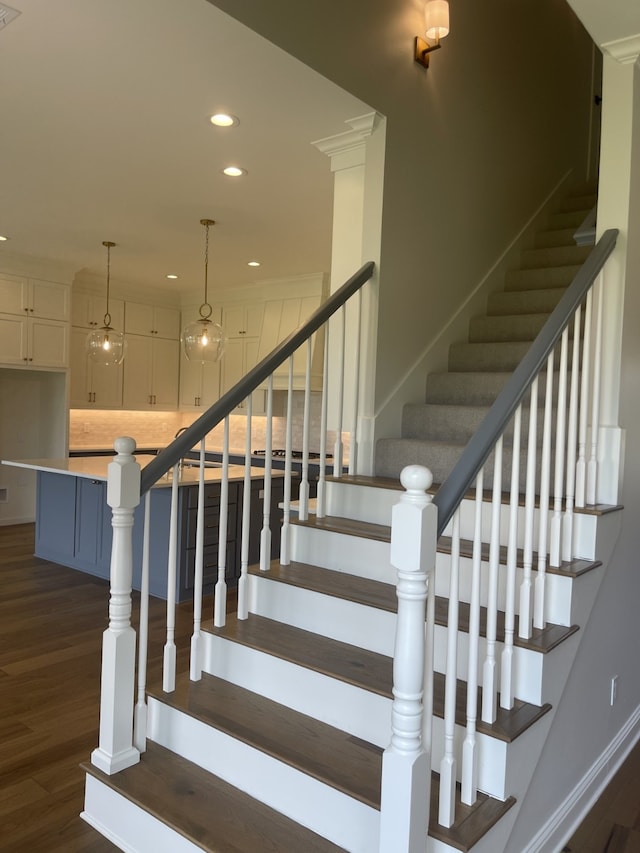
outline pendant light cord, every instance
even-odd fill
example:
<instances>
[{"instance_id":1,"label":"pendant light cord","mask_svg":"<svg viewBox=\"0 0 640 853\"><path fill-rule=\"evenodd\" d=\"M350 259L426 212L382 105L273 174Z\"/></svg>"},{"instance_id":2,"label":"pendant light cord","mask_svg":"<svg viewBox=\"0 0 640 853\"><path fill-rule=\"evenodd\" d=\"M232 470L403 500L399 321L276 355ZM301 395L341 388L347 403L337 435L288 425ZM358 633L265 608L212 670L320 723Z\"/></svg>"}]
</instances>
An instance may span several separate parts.
<instances>
[{"instance_id":1,"label":"pendant light cord","mask_svg":"<svg viewBox=\"0 0 640 853\"><path fill-rule=\"evenodd\" d=\"M205 240L204 273L204 301L199 309L199 313L202 320L209 320L213 310L208 301L208 271L209 249L209 230L210 226L215 224L215 220L202 219L201 224L205 226L206 231Z\"/></svg>"},{"instance_id":2,"label":"pendant light cord","mask_svg":"<svg viewBox=\"0 0 640 853\"><path fill-rule=\"evenodd\" d=\"M103 241L103 245L107 248L107 258L106 301L106 312L103 319L104 328L109 329L111 328L111 316L109 312L110 282L110 251L116 244L110 241Z\"/></svg>"}]
</instances>

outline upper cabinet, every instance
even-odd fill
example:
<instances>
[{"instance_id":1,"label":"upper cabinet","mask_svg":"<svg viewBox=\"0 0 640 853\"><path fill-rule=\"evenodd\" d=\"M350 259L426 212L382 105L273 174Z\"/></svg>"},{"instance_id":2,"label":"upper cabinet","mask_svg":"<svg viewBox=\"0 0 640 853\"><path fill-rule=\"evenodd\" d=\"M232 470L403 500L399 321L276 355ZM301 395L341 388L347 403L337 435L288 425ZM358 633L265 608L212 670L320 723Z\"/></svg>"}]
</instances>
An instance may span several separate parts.
<instances>
[{"instance_id":1,"label":"upper cabinet","mask_svg":"<svg viewBox=\"0 0 640 853\"><path fill-rule=\"evenodd\" d=\"M0 274L0 363L31 368L65 369L69 363L69 339L70 287L65 284L4 274Z\"/></svg>"},{"instance_id":2,"label":"upper cabinet","mask_svg":"<svg viewBox=\"0 0 640 853\"><path fill-rule=\"evenodd\" d=\"M180 334L180 311L174 308L126 301L125 314L125 333L150 336L174 340L179 340Z\"/></svg>"},{"instance_id":3,"label":"upper cabinet","mask_svg":"<svg viewBox=\"0 0 640 853\"><path fill-rule=\"evenodd\" d=\"M123 365L104 365L95 363L88 355L86 351L86 340L88 332L86 328L74 326L71 331L70 378L70 407L75 408L122 408L123 378Z\"/></svg>"},{"instance_id":4,"label":"upper cabinet","mask_svg":"<svg viewBox=\"0 0 640 853\"><path fill-rule=\"evenodd\" d=\"M126 334L127 348L124 361L123 404L125 409L146 410L169 410L176 409L178 405L179 361L179 341L138 335Z\"/></svg>"},{"instance_id":5,"label":"upper cabinet","mask_svg":"<svg viewBox=\"0 0 640 853\"><path fill-rule=\"evenodd\" d=\"M73 326L89 329L101 328L104 324L104 318L106 311L106 294L99 295L92 293L80 291L74 291L71 309L71 321ZM109 298L109 312L111 316L110 326L119 331L124 331L124 300Z\"/></svg>"},{"instance_id":6,"label":"upper cabinet","mask_svg":"<svg viewBox=\"0 0 640 853\"><path fill-rule=\"evenodd\" d=\"M228 339L221 364L220 384L223 393L229 390L256 364L263 324L264 302L251 301L242 303L226 303L222 305L222 327ZM265 410L265 392L257 389L252 396L252 414L263 414ZM241 413L246 411L246 400L237 407L237 411Z\"/></svg>"},{"instance_id":7,"label":"upper cabinet","mask_svg":"<svg viewBox=\"0 0 640 853\"><path fill-rule=\"evenodd\" d=\"M243 303L228 303L222 305L222 325L227 338L257 338L261 335L264 303L260 302L245 302Z\"/></svg>"},{"instance_id":8,"label":"upper cabinet","mask_svg":"<svg viewBox=\"0 0 640 853\"><path fill-rule=\"evenodd\" d=\"M190 360L186 358L183 347L180 345L180 409L207 409L220 397L220 362L210 363L204 363ZM198 317L198 307L189 308L182 312L182 326L186 325ZM211 317L212 322L221 323L221 310L220 306L214 306Z\"/></svg>"}]
</instances>

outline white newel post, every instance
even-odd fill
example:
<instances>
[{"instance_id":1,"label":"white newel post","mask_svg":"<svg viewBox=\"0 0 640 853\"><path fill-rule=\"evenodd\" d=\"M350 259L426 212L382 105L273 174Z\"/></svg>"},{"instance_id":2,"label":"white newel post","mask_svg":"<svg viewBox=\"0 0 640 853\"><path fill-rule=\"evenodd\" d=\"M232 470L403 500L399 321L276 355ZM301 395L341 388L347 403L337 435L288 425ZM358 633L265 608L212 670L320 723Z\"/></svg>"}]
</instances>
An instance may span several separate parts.
<instances>
[{"instance_id":1,"label":"white newel post","mask_svg":"<svg viewBox=\"0 0 640 853\"><path fill-rule=\"evenodd\" d=\"M114 442L116 455L108 467L107 490L107 503L112 509L113 542L110 569L109 625L103 635L99 745L92 753L92 763L107 774L112 775L138 762L141 754L133 745L133 718L135 675L135 632L131 626L132 542L134 511L140 500L140 467L133 455L136 446L133 438L121 437Z\"/></svg>"},{"instance_id":2,"label":"white newel post","mask_svg":"<svg viewBox=\"0 0 640 853\"><path fill-rule=\"evenodd\" d=\"M398 569L398 607L393 670L392 740L383 755L380 829L380 853L424 853L427 848L430 788L430 755L425 751L422 738L422 727L425 645L425 613L429 579L435 567L437 524L437 509L426 492L432 482L432 473L422 466L412 465L403 469L400 480L406 491L393 508L391 542L391 564Z\"/></svg>"}]
</instances>

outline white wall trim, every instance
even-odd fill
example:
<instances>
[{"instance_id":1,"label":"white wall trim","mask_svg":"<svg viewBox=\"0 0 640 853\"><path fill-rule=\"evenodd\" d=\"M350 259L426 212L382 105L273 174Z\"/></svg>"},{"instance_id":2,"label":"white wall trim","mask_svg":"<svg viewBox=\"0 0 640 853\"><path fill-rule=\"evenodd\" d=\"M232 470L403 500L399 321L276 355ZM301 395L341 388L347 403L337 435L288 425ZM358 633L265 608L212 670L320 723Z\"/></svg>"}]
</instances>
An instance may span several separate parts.
<instances>
[{"instance_id":1,"label":"white wall trim","mask_svg":"<svg viewBox=\"0 0 640 853\"><path fill-rule=\"evenodd\" d=\"M549 850L560 850L575 831L622 764L640 737L640 706L639 706L585 775L521 853L544 853Z\"/></svg>"},{"instance_id":2,"label":"white wall trim","mask_svg":"<svg viewBox=\"0 0 640 853\"><path fill-rule=\"evenodd\" d=\"M615 60L623 64L631 64L635 62L640 54L640 33L635 35L603 43L601 46L604 52L608 53Z\"/></svg>"}]
</instances>

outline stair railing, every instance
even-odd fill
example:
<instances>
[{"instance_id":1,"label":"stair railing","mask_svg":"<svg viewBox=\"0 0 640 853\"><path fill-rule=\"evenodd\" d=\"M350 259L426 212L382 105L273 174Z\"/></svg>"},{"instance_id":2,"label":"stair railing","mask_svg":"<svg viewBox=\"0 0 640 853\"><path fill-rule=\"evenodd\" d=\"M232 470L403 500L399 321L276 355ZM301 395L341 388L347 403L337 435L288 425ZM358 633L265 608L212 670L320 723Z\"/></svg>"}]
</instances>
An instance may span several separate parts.
<instances>
[{"instance_id":1,"label":"stair railing","mask_svg":"<svg viewBox=\"0 0 640 853\"><path fill-rule=\"evenodd\" d=\"M394 664L393 740L383 759L383 827L385 823L385 791L410 789L413 783L422 794L424 780L416 780L414 770L431 739L432 718L425 701L422 739L416 737L416 677L425 668L424 697L429 695L432 679L431 669L416 652L412 627L425 615L425 596L416 590L410 618L399 604L407 575L418 563L423 574L434 575L436 541L446 533L450 536L450 562L443 742L434 748L441 754L438 823L451 828L456 816L456 782L460 781L460 801L472 806L480 790L488 790L478 756L476 729L478 710L483 723L495 723L498 707L512 709L515 699L534 700L520 692L514 647L516 635L525 640L543 629L549 620L546 570L574 558L574 508L596 503L597 493L604 281L603 269L616 244L617 230L608 230L602 236L463 451L457 464L432 499L438 515L437 530L433 541L417 538L422 550L399 563L394 560L394 540L402 534L402 522L394 516L392 528L392 563L399 566L398 598L399 603ZM461 750L455 743L457 677L467 681L466 730ZM465 660L458 647L459 600L469 601L469 643ZM470 539L470 561L462 597L462 529ZM480 601L480 574L482 561L489 561L486 600ZM405 818L422 828L425 817L410 810L406 800ZM433 649L434 621L427 615L426 646ZM402 473L402 481L420 479L411 465ZM420 846L382 846L380 851L424 849ZM505 610L503 637L498 636L498 609ZM486 636L480 637L481 604L485 606ZM482 702L479 710L476 685L482 685ZM408 837L408 829L393 827L400 837ZM429 583L428 609L435 584ZM427 481L431 479L430 471L421 468ZM489 541L489 553L483 552L483 542ZM428 495L421 495L426 507L430 505ZM518 563L523 567L518 585ZM509 511L501 512L505 500Z\"/></svg>"},{"instance_id":2,"label":"stair railing","mask_svg":"<svg viewBox=\"0 0 640 853\"><path fill-rule=\"evenodd\" d=\"M149 535L153 503L152 488L160 483L167 489L171 478L171 504L168 540L166 637L163 661L163 691L175 690L177 653L175 641L176 599L179 577L178 530L179 490L183 460L197 447L199 454L193 625L189 672L191 680L201 679L203 650L201 627L203 617L206 437L217 425L224 424L220 486L217 572L213 610L213 622L217 627L225 624L227 601L227 529L229 522L229 418L238 405L244 404L247 417L243 495L237 612L240 619L247 619L251 512L251 480L257 475L263 476L262 519L259 541L260 569L268 569L272 555L271 507L274 373L283 363L288 365L283 518L280 562L290 561L290 519L292 511L292 411L294 354L302 347L306 361L302 435L302 464L297 511L300 518L306 518L310 508L309 460L312 425L321 450L317 513L323 515L328 398L330 392L339 413L334 452L334 476L343 475L343 397L349 394L352 418L349 446L355 449L357 442L355 433L358 417L359 355L355 365L346 363L344 353L329 377L329 336L344 336L347 303L372 278L375 267L370 261L342 285L305 321L142 470L134 458L135 440L121 437L115 441L116 456L109 466L107 500L113 511L113 538L109 624L104 634L99 745L91 760L106 773L115 773L137 762L146 745L147 720L146 687L150 561ZM135 508L145 495L137 681L135 685L135 633L131 625L132 535ZM266 385L265 470L251 466L252 428L252 396ZM311 412L313 341L324 335L324 359L319 425ZM138 690L134 709L134 689Z\"/></svg>"}]
</instances>

